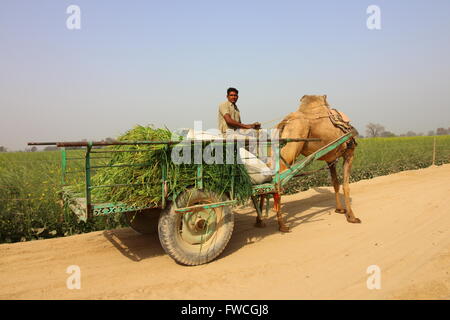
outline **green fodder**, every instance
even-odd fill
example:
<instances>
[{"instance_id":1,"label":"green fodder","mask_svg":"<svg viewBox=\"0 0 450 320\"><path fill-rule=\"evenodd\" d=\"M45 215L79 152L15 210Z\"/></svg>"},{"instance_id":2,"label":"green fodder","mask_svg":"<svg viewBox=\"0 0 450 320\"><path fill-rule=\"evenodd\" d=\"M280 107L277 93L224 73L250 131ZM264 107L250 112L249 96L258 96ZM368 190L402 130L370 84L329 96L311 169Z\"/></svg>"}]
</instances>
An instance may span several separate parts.
<instances>
[{"instance_id":1,"label":"green fodder","mask_svg":"<svg viewBox=\"0 0 450 320\"><path fill-rule=\"evenodd\" d=\"M162 179L163 171L165 166L169 198L195 185L198 164L194 164L194 154L195 148L190 145L183 145L190 148L184 148L182 152L188 152L189 163L177 164L172 161L172 153L174 146L169 146L165 144L155 145L118 145L109 147L108 151L128 151L113 153L108 165L116 167L109 167L98 170L92 178L93 190L93 200L99 202L122 202L135 206L157 206L161 204L163 197ZM252 191L250 179L243 164L202 164L204 188L219 194L228 193L233 189L238 201L243 202L251 196ZM168 129L156 129L150 126L136 126L118 138L117 141L170 141L172 134ZM229 178L234 174L234 180ZM224 147L222 151L225 156Z\"/></svg>"},{"instance_id":2,"label":"green fodder","mask_svg":"<svg viewBox=\"0 0 450 320\"><path fill-rule=\"evenodd\" d=\"M107 165L113 165L117 167L102 168L94 172L92 179L92 186L131 185L133 186L124 186L97 188L93 188L93 200L97 202L116 202L120 201L125 202L131 205L140 205L155 204L160 202L161 192L161 186L162 164L167 162L167 153L165 149L165 145L118 145L105 148L105 151L118 151L120 152L110 154L111 157ZM138 126L128 131L117 139L119 141L166 141L170 140L171 135L170 131L163 129L153 129L149 127ZM134 152L124 152L130 150Z\"/></svg>"}]
</instances>

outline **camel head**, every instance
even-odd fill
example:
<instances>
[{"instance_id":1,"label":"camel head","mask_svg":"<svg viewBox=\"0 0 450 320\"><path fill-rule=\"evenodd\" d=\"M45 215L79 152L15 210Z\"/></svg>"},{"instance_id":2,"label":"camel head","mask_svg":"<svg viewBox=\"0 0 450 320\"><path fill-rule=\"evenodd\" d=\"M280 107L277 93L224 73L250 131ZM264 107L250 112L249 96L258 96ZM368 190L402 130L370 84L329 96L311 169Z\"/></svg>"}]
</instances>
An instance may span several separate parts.
<instances>
[{"instance_id":1,"label":"camel head","mask_svg":"<svg viewBox=\"0 0 450 320\"><path fill-rule=\"evenodd\" d=\"M327 100L327 95L304 95L300 100L300 104L299 109L303 107L304 109L305 107L312 108L317 107L325 105L325 106L329 106Z\"/></svg>"}]
</instances>

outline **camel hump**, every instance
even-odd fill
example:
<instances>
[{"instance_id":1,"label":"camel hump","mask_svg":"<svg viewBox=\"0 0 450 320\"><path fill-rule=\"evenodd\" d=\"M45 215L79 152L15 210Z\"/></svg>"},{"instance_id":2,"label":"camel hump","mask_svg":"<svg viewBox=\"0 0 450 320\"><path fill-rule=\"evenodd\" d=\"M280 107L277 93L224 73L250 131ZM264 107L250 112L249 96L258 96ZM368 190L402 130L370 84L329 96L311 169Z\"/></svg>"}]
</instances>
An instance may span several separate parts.
<instances>
[{"instance_id":1,"label":"camel hump","mask_svg":"<svg viewBox=\"0 0 450 320\"><path fill-rule=\"evenodd\" d=\"M328 104L326 95L304 95L300 100L300 105L298 111L308 114L328 114L329 105Z\"/></svg>"}]
</instances>

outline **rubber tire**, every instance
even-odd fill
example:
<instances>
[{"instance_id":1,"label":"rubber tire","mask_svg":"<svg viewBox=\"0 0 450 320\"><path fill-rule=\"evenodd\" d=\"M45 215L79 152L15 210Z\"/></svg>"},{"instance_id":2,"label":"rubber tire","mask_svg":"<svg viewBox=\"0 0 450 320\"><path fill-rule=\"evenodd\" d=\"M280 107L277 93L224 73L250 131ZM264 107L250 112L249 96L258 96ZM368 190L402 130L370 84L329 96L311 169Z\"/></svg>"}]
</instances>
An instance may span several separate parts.
<instances>
[{"instance_id":1,"label":"rubber tire","mask_svg":"<svg viewBox=\"0 0 450 320\"><path fill-rule=\"evenodd\" d=\"M193 188L187 190L178 196L174 204L174 202L162 212L160 217L158 231L160 242L163 248L168 255L177 262L183 265L193 266L207 263L213 260L222 253L229 241L232 235L234 227L234 218L232 210L229 206L225 206L214 209L216 213L223 212L217 229L206 243L202 245L201 253L198 245L189 244L179 237L179 231L181 214L174 211L177 208L187 207L194 204L226 201L229 199L224 195L221 197L212 192L200 190Z\"/></svg>"},{"instance_id":2,"label":"rubber tire","mask_svg":"<svg viewBox=\"0 0 450 320\"><path fill-rule=\"evenodd\" d=\"M132 229L141 234L146 235L154 234L158 232L158 223L162 209L156 208L154 209L147 209L140 211L129 212L125 212L126 221Z\"/></svg>"}]
</instances>

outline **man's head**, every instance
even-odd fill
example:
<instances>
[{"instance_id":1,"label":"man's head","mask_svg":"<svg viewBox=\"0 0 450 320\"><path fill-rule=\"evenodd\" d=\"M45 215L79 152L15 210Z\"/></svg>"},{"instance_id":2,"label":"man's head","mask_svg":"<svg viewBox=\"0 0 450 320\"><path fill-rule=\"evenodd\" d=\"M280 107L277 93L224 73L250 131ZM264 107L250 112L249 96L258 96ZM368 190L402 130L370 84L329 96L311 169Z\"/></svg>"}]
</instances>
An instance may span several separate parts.
<instances>
[{"instance_id":1,"label":"man's head","mask_svg":"<svg viewBox=\"0 0 450 320\"><path fill-rule=\"evenodd\" d=\"M234 88L228 88L227 91L227 97L228 101L232 103L236 103L238 99L238 90Z\"/></svg>"}]
</instances>

